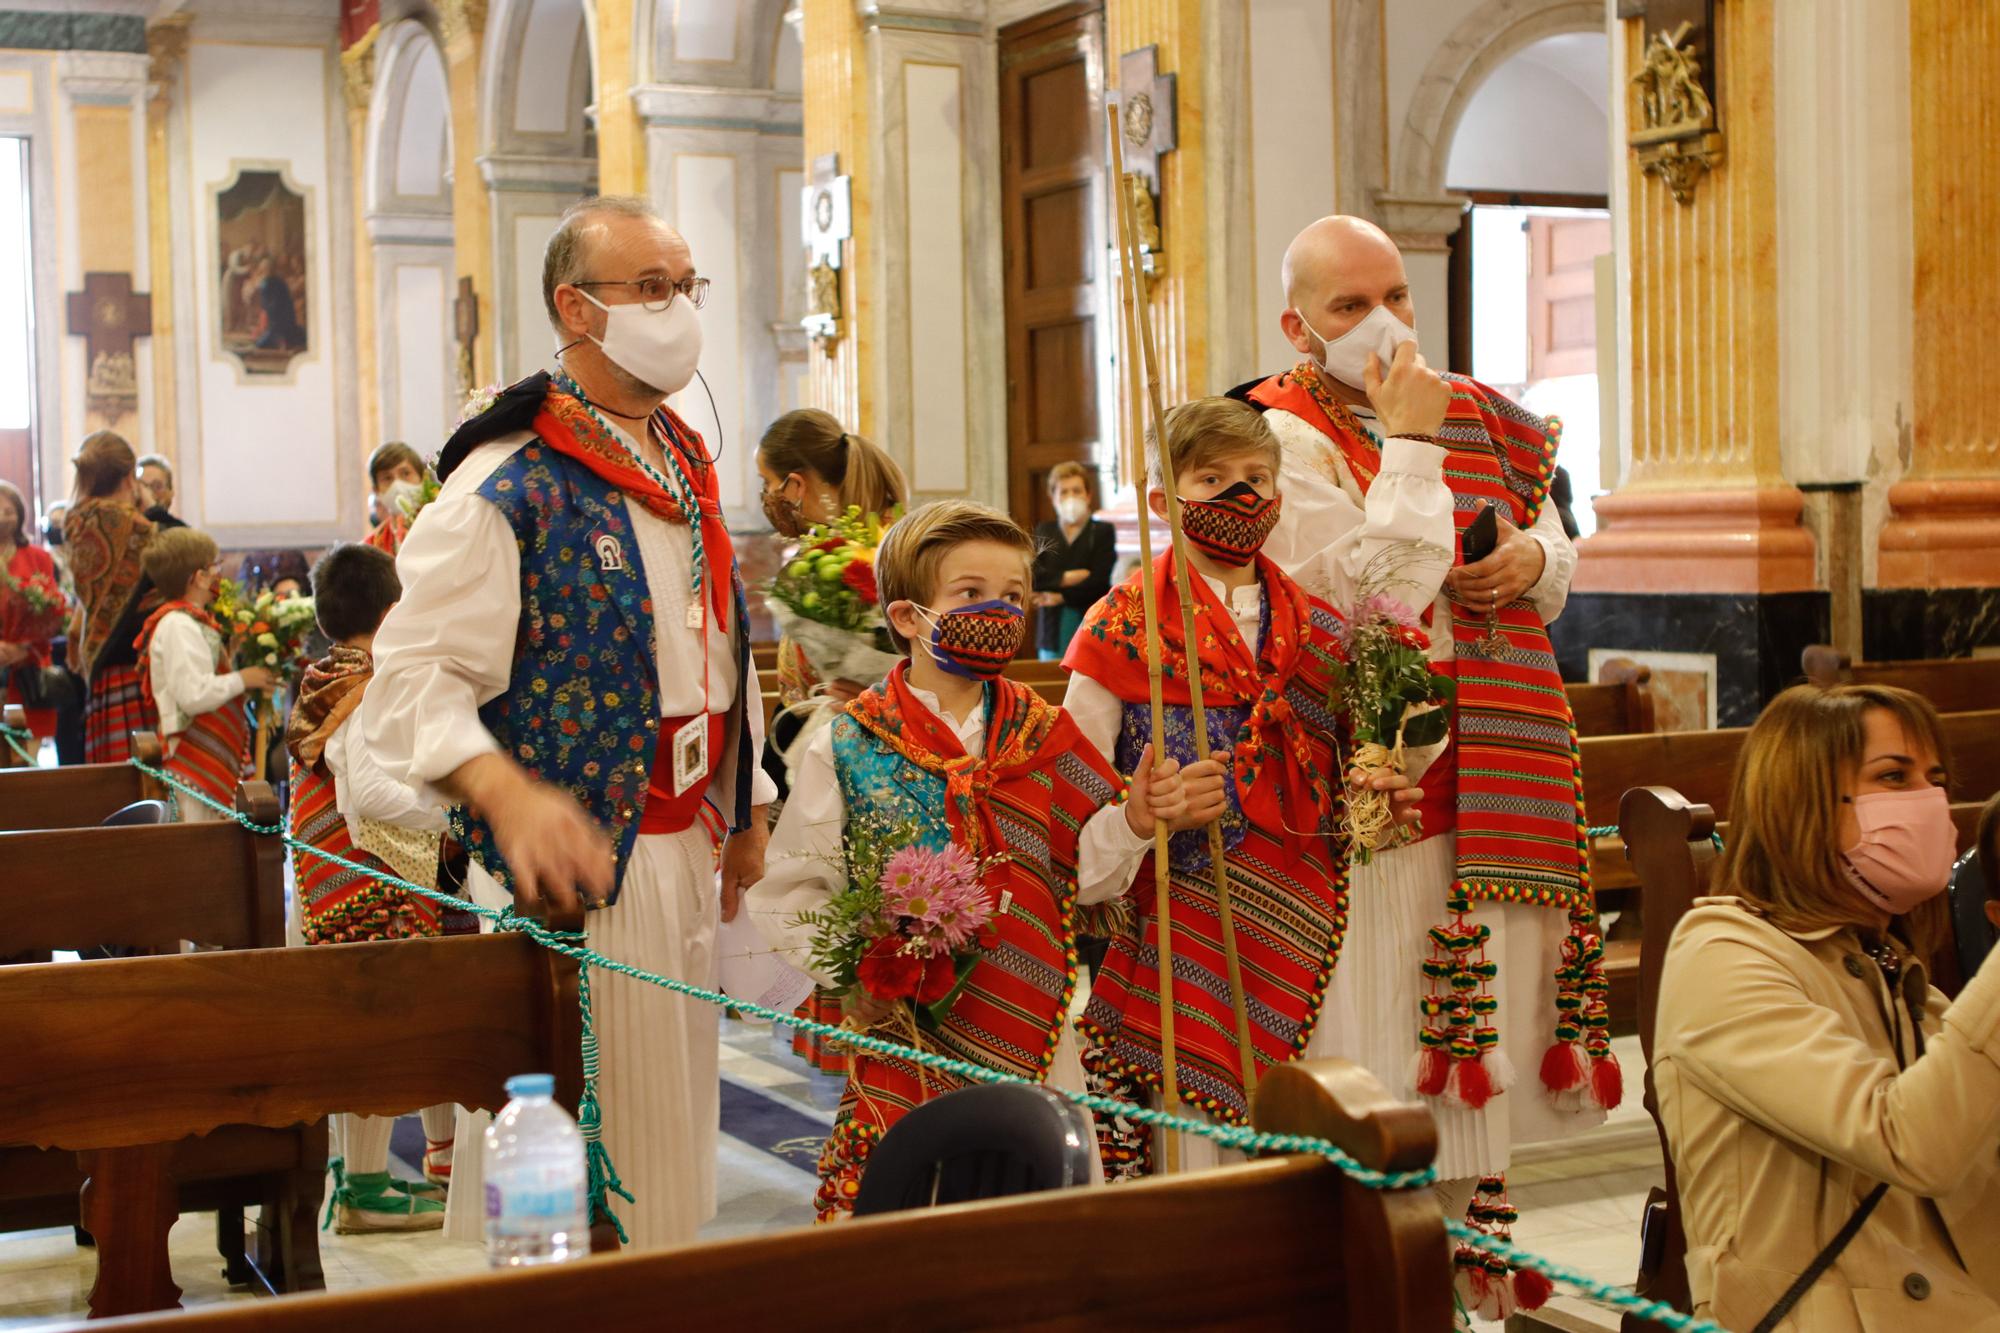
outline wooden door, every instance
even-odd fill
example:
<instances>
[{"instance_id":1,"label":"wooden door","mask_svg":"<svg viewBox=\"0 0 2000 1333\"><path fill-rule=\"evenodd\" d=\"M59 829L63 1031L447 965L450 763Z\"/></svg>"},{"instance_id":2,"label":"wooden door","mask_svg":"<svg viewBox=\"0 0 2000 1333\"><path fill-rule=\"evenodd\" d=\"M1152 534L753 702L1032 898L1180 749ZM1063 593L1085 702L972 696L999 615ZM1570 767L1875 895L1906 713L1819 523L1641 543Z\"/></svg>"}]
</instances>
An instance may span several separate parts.
<instances>
[{"instance_id":1,"label":"wooden door","mask_svg":"<svg viewBox=\"0 0 2000 1333\"><path fill-rule=\"evenodd\" d=\"M1594 260L1613 248L1609 217L1541 215L1528 218L1530 266L1528 300L1530 348L1529 379L1531 383L1554 377L1597 373Z\"/></svg>"},{"instance_id":2,"label":"wooden door","mask_svg":"<svg viewBox=\"0 0 2000 1333\"><path fill-rule=\"evenodd\" d=\"M1045 481L1051 467L1068 459L1095 465L1100 432L1097 330L1103 257L1102 7L1095 3L1071 5L1002 29L999 46L1010 513L1026 526L1054 517Z\"/></svg>"}]
</instances>

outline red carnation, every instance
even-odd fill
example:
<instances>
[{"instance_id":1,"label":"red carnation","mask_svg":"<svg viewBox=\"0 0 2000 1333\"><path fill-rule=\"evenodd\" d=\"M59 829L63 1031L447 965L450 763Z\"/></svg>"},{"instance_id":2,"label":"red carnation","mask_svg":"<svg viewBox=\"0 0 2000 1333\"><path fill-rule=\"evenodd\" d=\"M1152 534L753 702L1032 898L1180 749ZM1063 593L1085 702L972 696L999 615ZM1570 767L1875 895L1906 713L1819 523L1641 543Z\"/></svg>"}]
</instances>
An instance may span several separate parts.
<instances>
[{"instance_id":1,"label":"red carnation","mask_svg":"<svg viewBox=\"0 0 2000 1333\"><path fill-rule=\"evenodd\" d=\"M858 964L856 974L858 982L876 999L899 1000L913 998L923 985L925 969L923 961L901 951L904 942L900 936L890 935L876 941Z\"/></svg>"},{"instance_id":2,"label":"red carnation","mask_svg":"<svg viewBox=\"0 0 2000 1333\"><path fill-rule=\"evenodd\" d=\"M923 964L923 978L916 995L918 1001L926 1005L933 1004L949 995L957 980L957 975L951 960L947 957L937 957L929 960Z\"/></svg>"},{"instance_id":3,"label":"red carnation","mask_svg":"<svg viewBox=\"0 0 2000 1333\"><path fill-rule=\"evenodd\" d=\"M836 551L846 544L846 539L838 536L823 539L813 546L812 550L816 552L829 552Z\"/></svg>"},{"instance_id":4,"label":"red carnation","mask_svg":"<svg viewBox=\"0 0 2000 1333\"><path fill-rule=\"evenodd\" d=\"M880 595L872 565L859 559L846 566L842 574L842 582L857 594L866 604L875 605Z\"/></svg>"}]
</instances>

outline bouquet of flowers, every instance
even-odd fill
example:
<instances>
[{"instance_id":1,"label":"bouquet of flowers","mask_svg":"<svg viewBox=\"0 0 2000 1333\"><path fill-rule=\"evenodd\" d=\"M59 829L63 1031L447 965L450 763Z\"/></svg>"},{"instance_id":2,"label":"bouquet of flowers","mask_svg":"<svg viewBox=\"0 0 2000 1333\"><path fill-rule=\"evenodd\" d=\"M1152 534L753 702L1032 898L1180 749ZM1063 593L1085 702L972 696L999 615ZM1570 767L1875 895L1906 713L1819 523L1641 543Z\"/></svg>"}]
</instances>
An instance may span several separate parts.
<instances>
[{"instance_id":1,"label":"bouquet of flowers","mask_svg":"<svg viewBox=\"0 0 2000 1333\"><path fill-rule=\"evenodd\" d=\"M934 1028L966 983L994 914L978 862L955 844L936 852L915 844L922 829L913 823L894 827L851 826L846 842L848 885L822 911L804 915L800 921L816 930L809 957L812 970L833 977L836 989L848 994L856 989L875 999L902 1002L889 1025Z\"/></svg>"},{"instance_id":2,"label":"bouquet of flowers","mask_svg":"<svg viewBox=\"0 0 2000 1333\"><path fill-rule=\"evenodd\" d=\"M1428 655L1430 640L1412 609L1386 589L1393 585L1398 548L1392 547L1373 561L1360 580L1359 597L1343 631L1347 659L1334 668L1329 706L1349 718L1353 748L1346 767L1366 778L1405 771L1406 750L1437 744L1448 736L1454 681L1432 669ZM1356 861L1365 865L1390 828L1394 818L1389 795L1363 786L1349 793L1346 818Z\"/></svg>"},{"instance_id":3,"label":"bouquet of flowers","mask_svg":"<svg viewBox=\"0 0 2000 1333\"><path fill-rule=\"evenodd\" d=\"M781 632L798 643L822 677L871 681L885 674L899 658L888 642L873 562L885 525L880 516L851 505L843 516L829 523L813 525L799 541L798 550L774 577L767 592L773 615Z\"/></svg>"},{"instance_id":4,"label":"bouquet of flowers","mask_svg":"<svg viewBox=\"0 0 2000 1333\"><path fill-rule=\"evenodd\" d=\"M267 667L288 684L304 667L304 645L315 624L316 611L313 597L280 598L268 590L251 595L235 580L220 579L210 610L229 632L232 664L236 669L252 666Z\"/></svg>"},{"instance_id":5,"label":"bouquet of flowers","mask_svg":"<svg viewBox=\"0 0 2000 1333\"><path fill-rule=\"evenodd\" d=\"M420 487L415 493L401 496L397 502L397 509L405 524L411 523L421 511L436 499L441 490L441 484L433 471L426 467Z\"/></svg>"},{"instance_id":6,"label":"bouquet of flowers","mask_svg":"<svg viewBox=\"0 0 2000 1333\"><path fill-rule=\"evenodd\" d=\"M0 588L5 594L0 603L11 607L4 617L10 639L25 642L36 642L54 638L63 632L68 606L59 584L49 574L34 572L16 580L6 569L0 567Z\"/></svg>"}]
</instances>

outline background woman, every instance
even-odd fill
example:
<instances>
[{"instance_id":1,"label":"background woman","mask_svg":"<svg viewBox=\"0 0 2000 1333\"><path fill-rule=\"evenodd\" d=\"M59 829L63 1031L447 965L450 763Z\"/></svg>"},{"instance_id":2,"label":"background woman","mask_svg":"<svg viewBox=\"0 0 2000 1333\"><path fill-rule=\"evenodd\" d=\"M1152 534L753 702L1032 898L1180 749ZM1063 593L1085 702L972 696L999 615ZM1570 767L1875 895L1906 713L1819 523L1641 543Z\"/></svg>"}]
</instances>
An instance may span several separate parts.
<instances>
[{"instance_id":1,"label":"background woman","mask_svg":"<svg viewBox=\"0 0 2000 1333\"><path fill-rule=\"evenodd\" d=\"M28 728L37 742L55 735L57 701L49 697L43 674L50 665L52 640L60 632L67 609L55 564L49 552L31 543L27 502L13 484L0 480L0 704L15 702L24 708Z\"/></svg>"},{"instance_id":2,"label":"background woman","mask_svg":"<svg viewBox=\"0 0 2000 1333\"><path fill-rule=\"evenodd\" d=\"M1678 925L1665 961L1652 1074L1679 1182L1695 1312L1735 1329L1852 1330L1962 1330L2000 1326L2000 965L1990 958L1953 1003L1928 984L1927 960L1944 935L1942 897L1957 848L1936 713L1921 696L1885 687L1798 687L1776 698L1747 736L1734 780L1729 830L1714 897L1701 899Z\"/></svg>"},{"instance_id":3,"label":"background woman","mask_svg":"<svg viewBox=\"0 0 2000 1333\"><path fill-rule=\"evenodd\" d=\"M85 756L89 763L123 762L130 754L130 731L157 729L157 720L142 691L133 639L142 616L137 615L144 578L139 556L156 527L142 511L134 450L120 435L102 430L87 438L73 459L76 477L72 504L64 520L65 543L82 611L82 626L72 645L71 667L87 681ZM133 628L121 637L116 630L128 622Z\"/></svg>"},{"instance_id":4,"label":"background woman","mask_svg":"<svg viewBox=\"0 0 2000 1333\"><path fill-rule=\"evenodd\" d=\"M845 432L833 416L817 409L802 409L782 415L764 432L757 455L763 509L775 532L794 540L814 524L830 522L852 507L887 518L908 500L908 484L896 462L867 439ZM774 718L764 762L783 794L789 791L786 756L802 755L812 732L830 716L831 706L847 702L884 677L900 658L877 644L874 637L796 620L773 600L772 609L782 629L777 656L780 699L786 710ZM793 1050L827 1073L846 1073L845 1048L825 1045L817 1038L798 1034ZM798 1012L805 1018L838 1025L843 1016L838 995L816 990ZM816 698L828 702L815 710L804 707ZM800 638L809 634L814 644L810 653Z\"/></svg>"},{"instance_id":5,"label":"background woman","mask_svg":"<svg viewBox=\"0 0 2000 1333\"><path fill-rule=\"evenodd\" d=\"M1071 460L1052 467L1047 480L1058 518L1038 524L1035 530L1037 553L1033 574L1034 602L1039 611L1037 629L1038 656L1043 660L1060 660L1090 607L1110 591L1116 557L1116 533L1112 525L1092 517L1094 502L1089 469Z\"/></svg>"}]
</instances>

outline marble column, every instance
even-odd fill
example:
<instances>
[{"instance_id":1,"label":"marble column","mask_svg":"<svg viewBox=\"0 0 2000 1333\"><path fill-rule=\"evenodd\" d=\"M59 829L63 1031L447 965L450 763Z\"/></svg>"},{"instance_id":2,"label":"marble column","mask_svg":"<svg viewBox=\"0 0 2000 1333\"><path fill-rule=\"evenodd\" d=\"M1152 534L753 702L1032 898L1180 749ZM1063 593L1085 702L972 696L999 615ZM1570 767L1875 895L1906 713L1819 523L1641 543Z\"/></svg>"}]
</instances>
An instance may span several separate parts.
<instances>
[{"instance_id":1,"label":"marble column","mask_svg":"<svg viewBox=\"0 0 2000 1333\"><path fill-rule=\"evenodd\" d=\"M172 238L169 226L159 224L170 216L170 182L169 117L178 97L185 95L186 54L191 17L180 13L148 28L149 83L146 110L146 184L149 217L158 220L148 230L152 316L152 344L154 411L154 450L171 458L177 456L175 371L176 357L176 326L174 318Z\"/></svg>"},{"instance_id":2,"label":"marble column","mask_svg":"<svg viewBox=\"0 0 2000 1333\"><path fill-rule=\"evenodd\" d=\"M841 338L816 348L808 360L810 402L871 439L879 433L873 371L876 350L872 336L876 309L872 288L859 279L869 260L864 243L874 230L872 110L867 90L867 58L862 17L852 0L800 0L803 56L803 164L809 171L814 163L831 156L850 179L852 236L845 242L840 278Z\"/></svg>"},{"instance_id":3,"label":"marble column","mask_svg":"<svg viewBox=\"0 0 2000 1333\"><path fill-rule=\"evenodd\" d=\"M1624 141L1632 94L1623 73L1638 67L1643 45L1642 20L1618 22L1611 43L1625 95L1614 102L1613 132L1624 169L1614 200L1616 247L1629 316L1621 333L1628 462L1618 491L1595 502L1600 532L1582 542L1569 608L1553 633L1565 677L1585 680L1598 656L1662 654L1655 673L1670 672L1681 725L1741 724L1798 671L1800 650L1828 636L1828 600L1817 577L1813 536L1800 525L1805 496L1786 476L1781 455L1777 143L1778 116L1774 98L1774 0L1738 0L1716 8L1717 102L1727 156L1696 183L1691 203L1677 203L1661 181L1644 175Z\"/></svg>"},{"instance_id":4,"label":"marble column","mask_svg":"<svg viewBox=\"0 0 2000 1333\"><path fill-rule=\"evenodd\" d=\"M594 110L598 156L598 184L605 194L646 194L647 145L644 129L632 93L644 76L640 63L642 47L638 26L642 7L650 14L651 7L638 0L598 0L584 7L591 26L597 83Z\"/></svg>"},{"instance_id":5,"label":"marble column","mask_svg":"<svg viewBox=\"0 0 2000 1333\"><path fill-rule=\"evenodd\" d=\"M478 163L482 138L480 119L481 60L487 0L442 0L439 6L441 44L447 72L451 127L451 190L455 276L461 280L469 278L479 304L480 332L475 341L470 377L461 367L458 388L462 395L494 380L496 361L492 331L494 296L492 232L487 187ZM447 295L456 300L456 290Z\"/></svg>"},{"instance_id":6,"label":"marble column","mask_svg":"<svg viewBox=\"0 0 2000 1333\"><path fill-rule=\"evenodd\" d=\"M1871 659L1951 655L2000 641L2000 427L1986 419L1996 378L1993 354L1983 335L2000 324L2000 167L1990 152L1991 128L2000 100L1990 72L2000 53L2000 13L1991 6L1916 0L1908 7L1913 326L1913 392L1904 446L1908 467L1887 495L1891 512L1880 534L1875 583L1864 596L1865 647Z\"/></svg>"},{"instance_id":7,"label":"marble column","mask_svg":"<svg viewBox=\"0 0 2000 1333\"><path fill-rule=\"evenodd\" d=\"M358 399L361 453L366 457L383 439L378 373L374 250L367 228L368 116L374 93L376 44L381 31L378 23L341 54L342 83L347 111L354 220L354 290L357 381L364 389Z\"/></svg>"},{"instance_id":8,"label":"marble column","mask_svg":"<svg viewBox=\"0 0 2000 1333\"><path fill-rule=\"evenodd\" d=\"M153 268L148 223L151 205L147 114L149 59L145 54L67 49L57 54L55 66L60 130L57 167L59 196L73 201L60 211L64 239L59 251L62 293L82 291L85 273L99 271L129 274L134 292L148 292ZM89 392L93 371L103 376L108 367L91 365L83 336L69 333L66 314L63 319L61 438L74 442L95 429L118 430L143 454L157 446L152 338L134 341L130 373L109 375L133 391L124 399Z\"/></svg>"}]
</instances>

